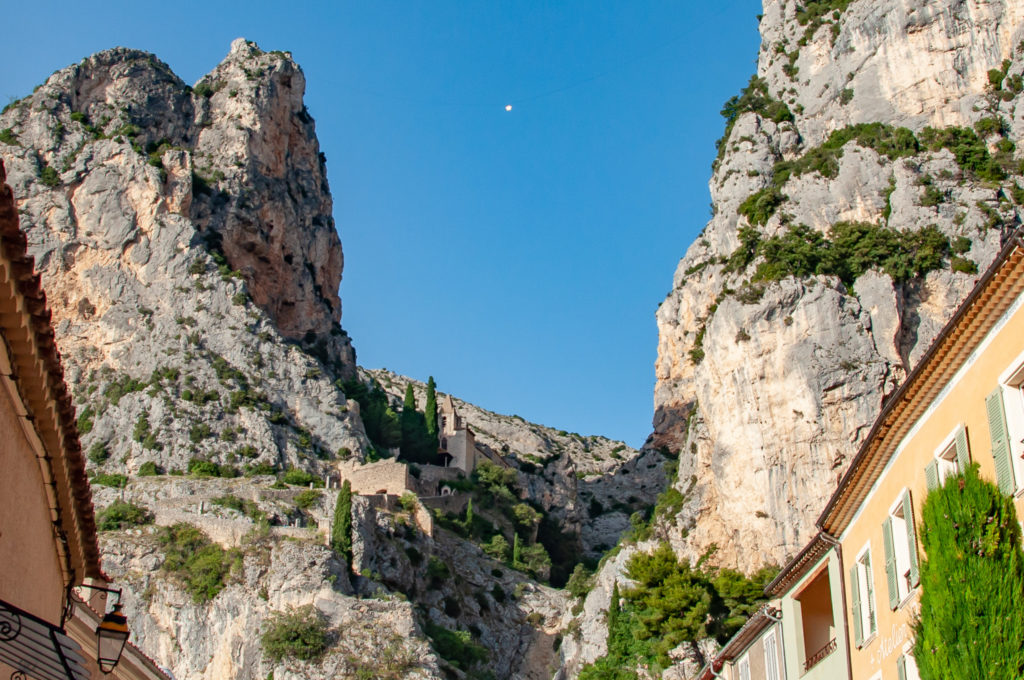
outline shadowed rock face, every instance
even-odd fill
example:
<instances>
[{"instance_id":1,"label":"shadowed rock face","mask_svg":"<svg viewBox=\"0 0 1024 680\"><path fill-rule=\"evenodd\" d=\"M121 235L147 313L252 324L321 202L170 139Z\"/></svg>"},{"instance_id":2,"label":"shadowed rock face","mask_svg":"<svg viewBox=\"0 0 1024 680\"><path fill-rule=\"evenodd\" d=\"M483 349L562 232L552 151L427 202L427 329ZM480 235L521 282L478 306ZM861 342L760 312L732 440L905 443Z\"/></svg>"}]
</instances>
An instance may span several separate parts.
<instances>
[{"instance_id":1,"label":"shadowed rock face","mask_svg":"<svg viewBox=\"0 0 1024 680\"><path fill-rule=\"evenodd\" d=\"M230 198L226 202L214 199L196 204L192 214L202 229L220 239L229 263L244 274L255 302L272 316L285 337L312 342L321 337L342 348L335 339L342 306L337 293L343 266L342 250L331 214L332 204L326 177L326 159L319 151L313 121L303 103L305 80L302 71L289 57L265 59L256 46L236 39L227 58L200 82L214 91L197 102L195 149L195 169L206 177L222 176Z\"/></svg>"},{"instance_id":2,"label":"shadowed rock face","mask_svg":"<svg viewBox=\"0 0 1024 680\"><path fill-rule=\"evenodd\" d=\"M716 542L720 561L746 570L786 560L810 537L816 517L886 399L916 364L942 326L972 287L977 274L952 270L949 259L925 275L895 281L878 266L847 286L829 274L750 285L762 257L731 267L726 262L740 245L740 228L753 227L763 241L801 223L827 236L839 222L864 222L909 232L933 224L952 241L967 239L965 257L984 271L1019 218L1019 207L1007 197L1021 173L1013 154L1005 159L1009 177L1000 182L983 181L945 149L929 149L895 158L857 141L847 142L830 177L814 170L792 175L780 188L781 203L763 223L754 224L738 209L752 195L770 185L778 162L799 160L838 129L865 122L907 127L919 136L925 126L972 128L980 119L997 118L1003 131L983 135L990 154L998 153L997 143L1020 140L1024 127L1012 81L1024 68L1024 2L933 2L922 8L891 0L855 0L841 16L830 12L816 29L798 13L799 3L765 0L757 75L764 80L766 96L785 103L793 119L775 122L765 109L740 113L723 144L710 181L715 215L678 265L672 290L657 312L659 331L653 445L680 452L680 480L697 477L683 511L668 530L679 553L694 557ZM1005 88L994 92L987 73L1010 59Z\"/></svg>"}]
</instances>

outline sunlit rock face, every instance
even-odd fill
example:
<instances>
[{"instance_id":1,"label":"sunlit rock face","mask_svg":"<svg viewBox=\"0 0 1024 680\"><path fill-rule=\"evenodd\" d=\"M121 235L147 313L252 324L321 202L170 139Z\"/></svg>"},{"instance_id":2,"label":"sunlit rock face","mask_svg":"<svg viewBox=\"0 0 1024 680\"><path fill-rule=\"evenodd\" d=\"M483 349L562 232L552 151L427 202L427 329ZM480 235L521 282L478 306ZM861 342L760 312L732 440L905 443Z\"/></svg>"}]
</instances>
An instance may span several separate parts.
<instances>
[{"instance_id":1,"label":"sunlit rock face","mask_svg":"<svg viewBox=\"0 0 1024 680\"><path fill-rule=\"evenodd\" d=\"M678 552L696 557L714 542L721 562L746 569L786 560L809 538L816 517L886 399L912 369L979 275L950 267L951 254L925 275L893 280L881 262L851 283L826 274L756 281L763 255L730 265L729 259L741 244L740 229L752 226L762 241L800 224L829 236L837 222L862 222L908 232L932 224L954 244L959 237L962 256L983 272L1020 216L1009 190L1019 178L1015 150L1005 159L1006 179L991 182L964 167L947 148L925 148L893 158L869 143L847 142L834 168L793 174L780 187L781 202L763 222L740 209L749 196L771 185L780 161L799 161L837 130L865 122L907 127L921 138L925 127L974 126L982 119L999 119L1002 132L980 127L991 155L1020 138L1024 126L1017 111L1024 2L914 2L856 0L844 11L801 23L800 3L766 0L760 26L762 40L757 71L768 97L785 103L791 116L780 116L763 107L740 114L725 139L710 182L715 214L678 264L672 289L656 313L659 330L653 445L681 452L678 487L689 492L684 510L666 530ZM993 88L988 71L1002 67L1009 60L1000 91Z\"/></svg>"}]
</instances>

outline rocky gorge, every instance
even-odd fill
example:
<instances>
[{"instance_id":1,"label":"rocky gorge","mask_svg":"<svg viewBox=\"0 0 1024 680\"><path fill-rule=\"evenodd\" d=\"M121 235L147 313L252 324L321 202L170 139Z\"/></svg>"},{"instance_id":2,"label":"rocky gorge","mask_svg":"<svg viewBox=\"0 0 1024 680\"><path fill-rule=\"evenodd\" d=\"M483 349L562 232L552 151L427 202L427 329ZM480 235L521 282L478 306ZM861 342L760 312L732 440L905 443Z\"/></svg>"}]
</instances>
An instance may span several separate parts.
<instances>
[{"instance_id":1,"label":"rocky gorge","mask_svg":"<svg viewBox=\"0 0 1024 680\"><path fill-rule=\"evenodd\" d=\"M380 458L347 385L377 385L397 412L408 386L421 406L426 386L383 369L361 369L341 320L342 247L313 119L303 102L304 75L291 56L236 39L224 61L190 87L152 54L118 47L61 70L0 114L0 150L50 305L69 385L73 388L98 511L134 506L145 519L101 526L105 570L124 587L135 641L179 680L235 678L419 677L572 678L606 654L612 593L629 586L629 560L667 545L678 558L746 572L786 562L811 535L814 519L881 408L1022 219L1024 168L1016 145L1024 132L1024 2L944 0L923 5L897 0L764 0L757 71L746 87L724 106L725 127L710 181L713 216L679 262L668 297L659 306L653 433L642 448L538 425L454 400L482 449L506 462L509 494L537 514L533 537L563 569L558 580L512 566L470 532L472 505L457 503L427 532L416 521L417 506L354 498L351 560L329 546L339 492L329 481L338 461ZM306 659L270 653L259 635L294 611L322 623L327 653ZM662 677L692 678L716 642L709 637L678 644ZM596 567L583 589L565 581L577 563ZM475 511L499 527L512 526L494 508ZM207 561L190 572L189 550Z\"/></svg>"},{"instance_id":2,"label":"rocky gorge","mask_svg":"<svg viewBox=\"0 0 1024 680\"><path fill-rule=\"evenodd\" d=\"M355 677L550 677L558 671L569 596L503 564L457 534L421 532L406 509L354 497L352 561L327 546L339 490L330 480L336 462L380 455L365 434L358 402L344 393L353 380L403 388L407 379L357 369L352 343L340 325L343 251L331 214L331 196L312 118L303 104L304 74L287 53L265 51L240 38L222 63L190 87L152 54L119 48L100 53L55 73L29 97L11 104L0 115L0 148L33 256L46 288L89 462L107 571L124 588L135 641L176 678ZM666 485L660 453L641 453L617 442L556 431L459 403L484 446L511 462L510 487L574 559L598 559L629 525L629 514L648 505L642 487L655 493ZM258 633L294 611L323 624L329 652L314 659L269 654Z\"/></svg>"}]
</instances>

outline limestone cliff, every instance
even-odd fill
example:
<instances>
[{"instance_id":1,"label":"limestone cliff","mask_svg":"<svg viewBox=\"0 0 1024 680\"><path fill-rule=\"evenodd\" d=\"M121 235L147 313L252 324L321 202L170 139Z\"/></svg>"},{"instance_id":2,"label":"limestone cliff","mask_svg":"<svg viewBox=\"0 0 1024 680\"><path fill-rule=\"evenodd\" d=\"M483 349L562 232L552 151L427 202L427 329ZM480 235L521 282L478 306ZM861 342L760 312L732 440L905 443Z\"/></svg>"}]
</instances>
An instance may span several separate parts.
<instances>
[{"instance_id":1,"label":"limestone cliff","mask_svg":"<svg viewBox=\"0 0 1024 680\"><path fill-rule=\"evenodd\" d=\"M240 38L222 63L190 88L151 54L123 49L104 51L54 74L32 94L0 113L0 149L51 307L101 513L122 500L150 515L155 524L102 532L105 570L124 588L135 641L180 680L192 678L461 677L462 672L436 655L423 626L459 629L457 647L472 632L500 677L545 678L553 674L565 595L508 569L494 576L500 565L455 536L408 533L402 514L357 500L353 511L357 552L351 566L325 546L338 490L301 493L303 486L328 474L339 457L361 459L369 448L356 402L347 399L339 385L356 374L354 351L340 324L342 253L313 121L303 103L304 75L287 53L268 53ZM328 652L317 660L271 659L260 644L260 635L276 612L313 604L328 626ZM194 573L170 568L166 528L182 522L206 535L187 545L207 560L200 594ZM459 579L427 587L426 557L450 563ZM287 472L298 488L275 480Z\"/></svg>"},{"instance_id":2,"label":"limestone cliff","mask_svg":"<svg viewBox=\"0 0 1024 680\"><path fill-rule=\"evenodd\" d=\"M354 373L353 349L338 323L340 312L341 245L330 217L331 201L310 118L302 105L302 73L286 54L266 54L240 39L222 65L191 89L152 55L120 48L101 53L56 73L29 97L7 107L0 117L3 153L28 237L55 315L58 339L78 402L83 439L96 464L133 472L149 461L169 470L185 470L194 458L237 468L312 466L343 448L358 452L366 445L360 423L332 379Z\"/></svg>"},{"instance_id":3,"label":"limestone cliff","mask_svg":"<svg viewBox=\"0 0 1024 680\"><path fill-rule=\"evenodd\" d=\"M710 181L714 215L678 265L672 290L657 312L659 331L653 445L680 452L679 480L697 479L682 511L665 530L680 553L693 557L715 542L719 562L745 569L786 560L811 536L813 522L886 398L912 368L1021 217L1021 168L1016 144L1024 132L1024 109L1018 110L1024 66L1024 2L946 0L921 4L895 0L813 1L765 0L756 79L722 111L729 119Z\"/></svg>"},{"instance_id":4,"label":"limestone cliff","mask_svg":"<svg viewBox=\"0 0 1024 680\"><path fill-rule=\"evenodd\" d=\"M370 449L356 403L340 388L347 379L369 375L356 369L354 352L340 321L341 244L331 216L331 197L312 119L303 104L304 74L287 53L267 52L240 38L222 63L190 87L151 54L121 48L99 53L52 75L37 91L0 112L0 150L53 312L58 342L75 399L101 524L105 571L122 586L135 641L178 679L476 677L489 668L495 677L543 680L559 672L561 640L571 621L569 597L486 555L479 546L439 527L432 535L416 526L407 509L363 497L355 499L352 564L325 546L339 490L303 488L331 473L338 459L362 460ZM602 555L665 485L662 454L540 426L457 402L480 444L515 468L515 502L537 509L540 528L565 553L564 568ZM327 626L327 653L315 659L271 658L259 639L278 613L311 604ZM399 400L407 379L380 371L371 373ZM196 527L177 543L176 525ZM513 524L498 522L512 541ZM191 555L201 556L202 564L186 566Z\"/></svg>"}]
</instances>

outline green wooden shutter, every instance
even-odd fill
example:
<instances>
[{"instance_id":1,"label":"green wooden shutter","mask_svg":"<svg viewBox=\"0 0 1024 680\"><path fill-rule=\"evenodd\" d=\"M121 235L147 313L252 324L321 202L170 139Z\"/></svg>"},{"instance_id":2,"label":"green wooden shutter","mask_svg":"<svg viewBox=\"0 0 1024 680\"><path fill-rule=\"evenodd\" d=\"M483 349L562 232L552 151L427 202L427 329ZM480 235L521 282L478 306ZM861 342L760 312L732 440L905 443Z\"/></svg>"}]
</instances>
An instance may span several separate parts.
<instances>
[{"instance_id":1,"label":"green wooden shutter","mask_svg":"<svg viewBox=\"0 0 1024 680\"><path fill-rule=\"evenodd\" d=\"M933 459L931 462L929 462L925 469L927 490L930 491L937 489L939 486L938 465L938 461Z\"/></svg>"},{"instance_id":2,"label":"green wooden shutter","mask_svg":"<svg viewBox=\"0 0 1024 680\"><path fill-rule=\"evenodd\" d=\"M1009 495L1013 493L1016 487L1016 482L1012 462L1001 387L997 387L995 391L986 398L986 408L992 447L992 454L994 459L998 484L1001 491L1005 494Z\"/></svg>"},{"instance_id":3,"label":"green wooden shutter","mask_svg":"<svg viewBox=\"0 0 1024 680\"><path fill-rule=\"evenodd\" d=\"M968 440L965 428L960 425L955 436L955 444L958 468L960 474L965 474L970 462L970 456Z\"/></svg>"},{"instance_id":4,"label":"green wooden shutter","mask_svg":"<svg viewBox=\"0 0 1024 680\"><path fill-rule=\"evenodd\" d=\"M907 680L906 669L906 660L904 655L900 655L897 660L897 668L898 676L899 680Z\"/></svg>"},{"instance_id":5,"label":"green wooden shutter","mask_svg":"<svg viewBox=\"0 0 1024 680\"><path fill-rule=\"evenodd\" d=\"M861 597L859 579L859 571L858 566L854 565L850 570L849 575L851 591L852 609L855 638L855 643L858 648L863 644L863 631L861 607Z\"/></svg>"},{"instance_id":6,"label":"green wooden shutter","mask_svg":"<svg viewBox=\"0 0 1024 680\"><path fill-rule=\"evenodd\" d=\"M898 585L895 554L892 531L892 522L891 517L887 517L883 524L883 541L885 552L885 568L887 580L889 599L889 605L891 609L895 610L899 603L900 599Z\"/></svg>"},{"instance_id":7,"label":"green wooden shutter","mask_svg":"<svg viewBox=\"0 0 1024 680\"><path fill-rule=\"evenodd\" d=\"M912 588L919 583L919 569L917 553L915 526L911 498L909 491L905 491L903 497L902 504L906 526L907 536L907 543L910 567L910 582Z\"/></svg>"}]
</instances>

